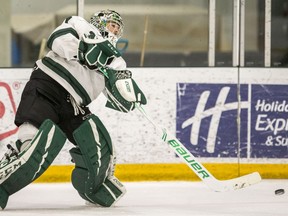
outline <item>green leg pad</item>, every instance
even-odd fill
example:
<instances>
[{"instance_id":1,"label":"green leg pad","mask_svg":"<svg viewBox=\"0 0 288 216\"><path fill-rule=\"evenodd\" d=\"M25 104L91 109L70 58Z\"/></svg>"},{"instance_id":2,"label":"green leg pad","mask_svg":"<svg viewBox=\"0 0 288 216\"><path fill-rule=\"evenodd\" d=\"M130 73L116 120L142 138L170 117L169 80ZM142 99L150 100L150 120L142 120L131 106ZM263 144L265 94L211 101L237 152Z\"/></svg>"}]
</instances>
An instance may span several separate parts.
<instances>
[{"instance_id":1,"label":"green leg pad","mask_svg":"<svg viewBox=\"0 0 288 216\"><path fill-rule=\"evenodd\" d=\"M108 169L109 161L105 162L105 166L102 166L102 167L101 171L100 169L98 175L93 171L90 172L87 168L84 160L79 149L80 148L73 148L69 151L75 163L75 168L72 173L72 183L73 187L77 190L80 196L84 199L90 202L92 201L84 194L94 194L94 191L98 190L98 189L102 184L106 176L106 170ZM110 154L109 154L104 158L108 158L106 160L110 158ZM98 163L96 164L95 162L95 170L97 169Z\"/></svg>"},{"instance_id":2,"label":"green leg pad","mask_svg":"<svg viewBox=\"0 0 288 216\"><path fill-rule=\"evenodd\" d=\"M86 156L82 155L79 149L80 148L73 148L69 151L75 163L75 168L72 173L72 183L74 188L80 193L93 193L103 182L106 176L106 173L109 166L110 158L110 153L109 151L102 154L102 158L98 160L97 161L94 157L94 163L87 166L85 161L90 159L89 158L85 160ZM87 168L89 167L93 167L91 170ZM101 167L98 167L100 163Z\"/></svg>"},{"instance_id":3,"label":"green leg pad","mask_svg":"<svg viewBox=\"0 0 288 216\"><path fill-rule=\"evenodd\" d=\"M109 164L110 160L110 156L112 153L112 148L111 139L106 129L100 120L95 115L91 115L86 121L84 121L80 127L74 131L73 135L76 142L79 148L77 153L75 149L70 151L72 157L75 162L75 171L72 175L72 183L75 188L80 192L82 192L82 188L77 188L74 186L79 185L77 177L80 172L82 175L82 171L77 172L79 168L86 169L88 173L86 181L81 184L85 184L85 193L89 194L94 192L97 187L104 181ZM78 156L82 154L82 158Z\"/></svg>"},{"instance_id":4,"label":"green leg pad","mask_svg":"<svg viewBox=\"0 0 288 216\"><path fill-rule=\"evenodd\" d=\"M90 202L99 204L103 206L111 206L115 201L115 199L123 193L114 186L110 186L110 182L107 178L107 174L110 163L112 152L112 145L110 137L106 129L100 120L94 115L93 115L83 123L78 129L74 131L73 135L78 147L70 149L70 153L75 164L75 168L72 173L72 184L82 198ZM113 190L112 195L109 191Z\"/></svg>"},{"instance_id":5,"label":"green leg pad","mask_svg":"<svg viewBox=\"0 0 288 216\"><path fill-rule=\"evenodd\" d=\"M3 210L6 206L8 201L9 195L6 191L1 185L0 187L0 206Z\"/></svg>"},{"instance_id":6,"label":"green leg pad","mask_svg":"<svg viewBox=\"0 0 288 216\"><path fill-rule=\"evenodd\" d=\"M45 120L42 124L30 144L25 147L17 156L12 157L9 161L7 160L1 161L0 168L0 200L2 200L2 194L4 194L3 190L9 195L13 194L26 186L42 175L51 164L58 154L62 148L66 140L66 136L65 135L58 126L54 124L51 120ZM4 202L0 204L3 209Z\"/></svg>"}]
</instances>

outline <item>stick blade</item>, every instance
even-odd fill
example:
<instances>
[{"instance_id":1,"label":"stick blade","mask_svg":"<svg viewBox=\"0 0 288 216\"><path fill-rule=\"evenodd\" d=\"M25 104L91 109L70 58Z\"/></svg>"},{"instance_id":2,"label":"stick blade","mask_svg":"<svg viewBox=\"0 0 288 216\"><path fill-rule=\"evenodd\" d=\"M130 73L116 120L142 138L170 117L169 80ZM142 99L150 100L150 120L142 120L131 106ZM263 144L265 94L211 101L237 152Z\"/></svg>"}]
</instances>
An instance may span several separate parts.
<instances>
[{"instance_id":1,"label":"stick blade","mask_svg":"<svg viewBox=\"0 0 288 216\"><path fill-rule=\"evenodd\" d=\"M259 173L258 172L254 172L237 178L226 180L222 180L217 188L215 188L215 191L220 192L231 191L240 189L245 188L260 182L262 179Z\"/></svg>"}]
</instances>

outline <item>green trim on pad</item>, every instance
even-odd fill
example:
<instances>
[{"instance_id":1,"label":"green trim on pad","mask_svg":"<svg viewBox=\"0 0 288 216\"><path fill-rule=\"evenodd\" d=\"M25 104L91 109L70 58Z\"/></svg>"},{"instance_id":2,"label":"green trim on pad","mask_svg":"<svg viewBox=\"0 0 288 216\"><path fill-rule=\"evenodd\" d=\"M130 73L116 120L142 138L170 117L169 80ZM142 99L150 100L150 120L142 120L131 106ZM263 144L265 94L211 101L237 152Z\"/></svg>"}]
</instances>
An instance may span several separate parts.
<instances>
[{"instance_id":1,"label":"green trim on pad","mask_svg":"<svg viewBox=\"0 0 288 216\"><path fill-rule=\"evenodd\" d=\"M116 167L115 175L119 180L124 182L133 181L199 181L200 179L188 168L186 164L118 164ZM233 178L238 177L238 173L240 172L240 176L249 173L258 171L261 175L263 179L284 179L288 178L288 164L241 164L239 167L238 164L230 163L232 164L224 163L202 163L217 179L221 180ZM54 165L49 167L47 171L34 182L42 183L51 182L51 183L58 182L71 182L71 175L74 165Z\"/></svg>"}]
</instances>

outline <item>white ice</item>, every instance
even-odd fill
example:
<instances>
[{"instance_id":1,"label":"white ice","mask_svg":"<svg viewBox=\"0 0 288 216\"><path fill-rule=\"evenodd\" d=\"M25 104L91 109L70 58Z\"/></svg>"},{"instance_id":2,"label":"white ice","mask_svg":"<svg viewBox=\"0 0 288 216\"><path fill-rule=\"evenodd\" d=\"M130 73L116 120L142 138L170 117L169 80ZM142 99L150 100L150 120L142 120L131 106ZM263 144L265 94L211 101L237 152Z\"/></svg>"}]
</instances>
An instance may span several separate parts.
<instances>
[{"instance_id":1,"label":"white ice","mask_svg":"<svg viewBox=\"0 0 288 216\"><path fill-rule=\"evenodd\" d=\"M85 205L85 203L78 195L70 183L54 184L32 184L20 191L10 197L6 209L0 212L0 215L11 216L40 216L44 215L59 216L111 216L173 216L246 216L288 216L288 180L263 180L262 182L247 188L236 191L230 192L219 193L211 191L203 182L124 182L127 189L127 193L114 207L106 208ZM274 191L280 188L286 189L286 193L282 195L275 195Z\"/></svg>"}]
</instances>

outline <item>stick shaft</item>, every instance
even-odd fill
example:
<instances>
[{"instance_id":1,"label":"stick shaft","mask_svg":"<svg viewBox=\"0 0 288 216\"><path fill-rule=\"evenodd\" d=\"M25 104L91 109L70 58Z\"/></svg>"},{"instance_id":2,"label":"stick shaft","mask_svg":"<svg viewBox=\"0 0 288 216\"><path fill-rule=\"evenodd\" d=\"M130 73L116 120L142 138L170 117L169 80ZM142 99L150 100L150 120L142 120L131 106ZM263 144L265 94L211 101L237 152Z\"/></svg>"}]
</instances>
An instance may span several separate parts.
<instances>
[{"instance_id":1,"label":"stick shaft","mask_svg":"<svg viewBox=\"0 0 288 216\"><path fill-rule=\"evenodd\" d=\"M136 103L136 107L149 122L162 134L161 139L167 143L173 150L187 165L201 180L213 190L217 192L220 192L240 189L248 186L252 185L261 181L261 176L257 172L246 175L236 178L228 180L221 181L217 179L208 171L182 143L175 137L166 130L166 128L162 128L155 123L152 119L146 112L143 107Z\"/></svg>"}]
</instances>

